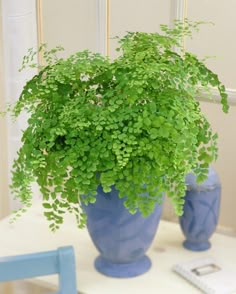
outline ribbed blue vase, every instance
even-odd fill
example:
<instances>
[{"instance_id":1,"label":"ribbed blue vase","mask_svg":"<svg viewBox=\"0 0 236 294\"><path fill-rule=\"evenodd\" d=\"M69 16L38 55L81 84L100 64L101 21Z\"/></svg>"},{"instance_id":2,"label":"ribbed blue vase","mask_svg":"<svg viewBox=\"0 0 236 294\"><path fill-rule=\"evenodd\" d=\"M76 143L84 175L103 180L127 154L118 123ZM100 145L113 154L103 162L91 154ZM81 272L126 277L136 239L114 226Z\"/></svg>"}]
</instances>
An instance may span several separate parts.
<instances>
[{"instance_id":1,"label":"ribbed blue vase","mask_svg":"<svg viewBox=\"0 0 236 294\"><path fill-rule=\"evenodd\" d=\"M123 205L124 199L120 199L118 196L118 191L113 187L111 193L104 193L100 185L97 190L96 202L83 207L87 214L87 227L92 240L100 254L95 261L95 268L100 272L108 276L120 278L126 278L140 275L148 271L151 266L151 261L145 254L145 253L151 244L155 236L161 216L162 209L162 205L156 205L155 211L148 218L143 218L140 213L133 214L132 216Z\"/></svg>"},{"instance_id":2,"label":"ribbed blue vase","mask_svg":"<svg viewBox=\"0 0 236 294\"><path fill-rule=\"evenodd\" d=\"M196 184L196 178L194 174L188 174L186 178L187 189L185 197L184 212L183 216L179 218L181 228L186 238L183 244L184 247L190 250L195 251L203 251L209 249L211 246L209 239L215 230L218 222L220 204L221 192L221 187L219 178L217 174L214 169L210 166L207 180L200 184Z\"/></svg>"}]
</instances>

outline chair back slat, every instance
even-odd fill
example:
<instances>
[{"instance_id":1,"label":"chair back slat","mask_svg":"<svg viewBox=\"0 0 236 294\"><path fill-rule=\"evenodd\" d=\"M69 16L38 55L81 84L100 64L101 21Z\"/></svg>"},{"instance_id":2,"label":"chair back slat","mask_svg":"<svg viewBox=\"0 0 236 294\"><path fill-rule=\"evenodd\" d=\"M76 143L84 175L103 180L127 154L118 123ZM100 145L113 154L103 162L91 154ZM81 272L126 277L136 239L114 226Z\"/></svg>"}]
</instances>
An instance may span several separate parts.
<instances>
[{"instance_id":1,"label":"chair back slat","mask_svg":"<svg viewBox=\"0 0 236 294\"><path fill-rule=\"evenodd\" d=\"M21 255L5 257L0 257L0 282L30 278L55 274L59 275L59 294L77 294L76 285L76 275L75 264L74 251L72 246L67 246L65 247L61 247L56 250L52 251L42 252L30 254Z\"/></svg>"},{"instance_id":2,"label":"chair back slat","mask_svg":"<svg viewBox=\"0 0 236 294\"><path fill-rule=\"evenodd\" d=\"M22 279L30 278L38 276L43 276L55 274L59 272L58 260L56 251L51 251L51 252L31 254L28 254L20 256L4 257L0 258L0 281L6 281Z\"/></svg>"},{"instance_id":3,"label":"chair back slat","mask_svg":"<svg viewBox=\"0 0 236 294\"><path fill-rule=\"evenodd\" d=\"M75 260L72 254L71 255L71 251L64 247L62 251L59 247L58 252L59 262L60 266L59 283L59 288L61 289L62 293L66 293L75 294L77 293L75 289L76 289L76 274L75 268L76 268L75 264ZM70 281L69 283L67 282Z\"/></svg>"}]
</instances>

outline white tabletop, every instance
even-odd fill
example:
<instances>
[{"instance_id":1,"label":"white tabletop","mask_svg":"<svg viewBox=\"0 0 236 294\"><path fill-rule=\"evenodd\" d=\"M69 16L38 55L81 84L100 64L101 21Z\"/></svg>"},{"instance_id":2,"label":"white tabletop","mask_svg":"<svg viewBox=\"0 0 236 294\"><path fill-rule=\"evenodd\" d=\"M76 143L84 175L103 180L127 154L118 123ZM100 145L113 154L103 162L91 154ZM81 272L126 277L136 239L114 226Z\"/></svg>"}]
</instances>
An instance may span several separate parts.
<instances>
[{"instance_id":1,"label":"white tabletop","mask_svg":"<svg viewBox=\"0 0 236 294\"><path fill-rule=\"evenodd\" d=\"M99 273L94 269L93 264L95 258L98 254L89 237L86 229L82 230L77 229L72 217L69 215L65 222L59 231L55 233L51 232L48 227L48 223L42 215L42 209L40 205L35 205L26 213L14 223L10 225L8 217L0 222L0 256L27 253L55 249L60 246L70 245L74 246L76 256L77 278L78 290L83 293L88 294L139 294L143 293L152 294L171 294L175 293L180 294L198 294L203 293L172 271L172 266L177 263L190 260L199 257L210 256L227 264L230 269L236 270L236 238L226 236L215 233L211 240L212 244L212 248L205 252L192 252L187 250L182 247L183 235L178 224L162 221L161 222L155 239L147 254L152 259L152 268L146 273L138 277L126 279L119 279L107 277ZM49 286L53 286L57 285L57 279L54 277L47 277L37 278L36 282Z\"/></svg>"}]
</instances>

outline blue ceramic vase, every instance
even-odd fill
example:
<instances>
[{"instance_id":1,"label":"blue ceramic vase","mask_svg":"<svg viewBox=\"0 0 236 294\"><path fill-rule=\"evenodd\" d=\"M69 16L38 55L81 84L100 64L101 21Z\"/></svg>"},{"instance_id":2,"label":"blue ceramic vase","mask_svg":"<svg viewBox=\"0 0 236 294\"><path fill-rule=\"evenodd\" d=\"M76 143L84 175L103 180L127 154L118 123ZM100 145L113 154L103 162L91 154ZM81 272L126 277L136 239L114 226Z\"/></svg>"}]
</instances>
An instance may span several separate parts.
<instances>
[{"instance_id":1,"label":"blue ceramic vase","mask_svg":"<svg viewBox=\"0 0 236 294\"><path fill-rule=\"evenodd\" d=\"M113 187L111 193L104 193L100 185L97 190L96 202L83 207L87 215L87 227L92 240L100 254L95 261L95 268L100 272L108 276L120 278L126 278L140 275L148 271L151 266L151 261L145 254L145 253L151 244L155 236L161 216L162 206L157 204L155 210L148 218L143 218L140 213L133 214L132 216L123 205L124 199L120 199L118 196L118 191Z\"/></svg>"},{"instance_id":2,"label":"blue ceramic vase","mask_svg":"<svg viewBox=\"0 0 236 294\"><path fill-rule=\"evenodd\" d=\"M187 191L185 196L184 213L179 219L181 228L186 238L183 244L184 247L190 250L195 251L203 251L209 249L211 246L209 239L215 230L218 222L220 204L221 192L221 187L219 178L217 174L214 169L210 166L208 173L208 179L201 184L196 184L196 178L194 174L188 174L186 178Z\"/></svg>"}]
</instances>

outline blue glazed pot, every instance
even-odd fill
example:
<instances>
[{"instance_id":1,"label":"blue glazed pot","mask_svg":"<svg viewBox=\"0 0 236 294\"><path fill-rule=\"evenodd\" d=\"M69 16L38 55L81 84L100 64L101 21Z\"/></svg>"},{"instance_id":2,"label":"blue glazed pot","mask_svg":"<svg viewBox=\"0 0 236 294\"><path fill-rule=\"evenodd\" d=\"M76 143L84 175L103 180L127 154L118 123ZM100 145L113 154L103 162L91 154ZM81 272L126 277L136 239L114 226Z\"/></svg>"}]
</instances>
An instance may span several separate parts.
<instances>
[{"instance_id":1,"label":"blue glazed pot","mask_svg":"<svg viewBox=\"0 0 236 294\"><path fill-rule=\"evenodd\" d=\"M156 205L155 211L148 218L143 218L140 213L133 214L132 216L123 205L124 199L120 199L118 196L118 191L113 187L111 193L104 193L100 185L97 190L97 199L95 203L83 207L87 215L87 227L90 235L94 243L100 254L95 261L95 268L100 272L108 276L123 278L133 277L145 273L151 266L151 261L145 254L154 239L161 216L162 206Z\"/></svg>"},{"instance_id":2,"label":"blue glazed pot","mask_svg":"<svg viewBox=\"0 0 236 294\"><path fill-rule=\"evenodd\" d=\"M184 247L190 250L195 251L203 251L209 249L211 246L209 239L215 230L218 222L220 204L221 192L221 187L219 178L217 174L211 166L210 166L207 180L200 185L196 183L196 178L194 174L188 174L186 178L186 182L188 190L186 192L184 208L184 214L179 219L181 228L186 238L183 244Z\"/></svg>"}]
</instances>

